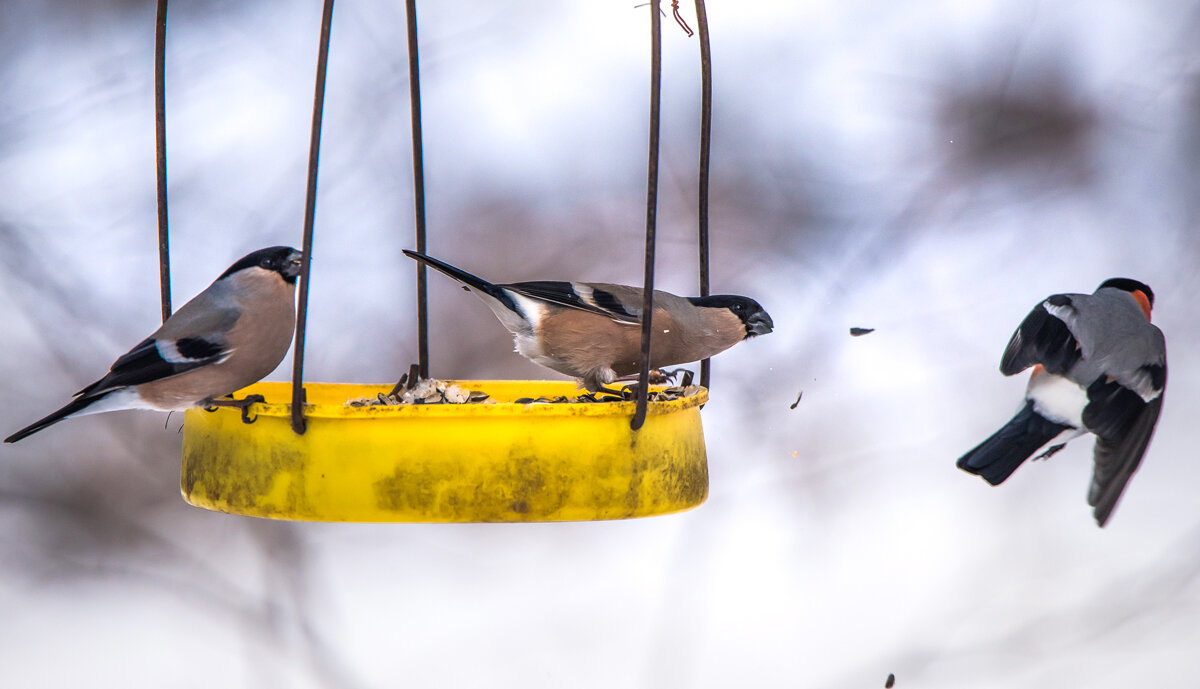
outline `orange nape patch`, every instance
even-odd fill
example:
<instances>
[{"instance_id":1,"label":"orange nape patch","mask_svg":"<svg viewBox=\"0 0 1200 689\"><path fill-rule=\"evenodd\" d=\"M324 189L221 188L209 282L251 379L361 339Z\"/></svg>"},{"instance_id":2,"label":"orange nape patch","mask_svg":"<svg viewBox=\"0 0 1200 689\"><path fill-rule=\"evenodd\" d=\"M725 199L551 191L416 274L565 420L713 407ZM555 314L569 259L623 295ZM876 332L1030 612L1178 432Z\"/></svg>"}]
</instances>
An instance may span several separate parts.
<instances>
[{"instance_id":1,"label":"orange nape patch","mask_svg":"<svg viewBox=\"0 0 1200 689\"><path fill-rule=\"evenodd\" d=\"M1146 294L1140 290L1133 290L1131 293L1139 305L1146 316L1147 320L1151 320L1151 306L1148 298Z\"/></svg>"},{"instance_id":2,"label":"orange nape patch","mask_svg":"<svg viewBox=\"0 0 1200 689\"><path fill-rule=\"evenodd\" d=\"M1031 371L1031 378L1041 374L1045 372L1045 367L1041 364L1036 364Z\"/></svg>"}]
</instances>

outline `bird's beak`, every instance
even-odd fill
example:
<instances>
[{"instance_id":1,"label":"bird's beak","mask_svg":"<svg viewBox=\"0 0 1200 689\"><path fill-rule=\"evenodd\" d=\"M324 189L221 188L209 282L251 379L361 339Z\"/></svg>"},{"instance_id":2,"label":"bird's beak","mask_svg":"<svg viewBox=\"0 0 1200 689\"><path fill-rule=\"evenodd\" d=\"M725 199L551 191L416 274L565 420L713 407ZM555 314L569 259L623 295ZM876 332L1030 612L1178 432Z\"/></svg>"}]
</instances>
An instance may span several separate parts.
<instances>
[{"instance_id":1,"label":"bird's beak","mask_svg":"<svg viewBox=\"0 0 1200 689\"><path fill-rule=\"evenodd\" d=\"M748 332L750 337L767 334L773 331L773 322L770 316L764 311L759 311L751 315L746 324Z\"/></svg>"},{"instance_id":2,"label":"bird's beak","mask_svg":"<svg viewBox=\"0 0 1200 689\"><path fill-rule=\"evenodd\" d=\"M301 271L302 265L303 253L299 251L294 251L288 256L283 269L283 274L289 277L296 277Z\"/></svg>"}]
</instances>

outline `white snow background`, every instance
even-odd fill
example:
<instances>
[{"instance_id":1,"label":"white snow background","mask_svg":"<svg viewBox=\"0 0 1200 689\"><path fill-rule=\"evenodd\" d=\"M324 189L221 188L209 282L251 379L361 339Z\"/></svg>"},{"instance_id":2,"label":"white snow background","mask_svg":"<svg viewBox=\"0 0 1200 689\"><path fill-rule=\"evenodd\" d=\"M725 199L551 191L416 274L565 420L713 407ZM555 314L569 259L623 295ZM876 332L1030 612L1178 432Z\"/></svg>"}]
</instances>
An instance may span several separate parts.
<instances>
[{"instance_id":1,"label":"white snow background","mask_svg":"<svg viewBox=\"0 0 1200 689\"><path fill-rule=\"evenodd\" d=\"M715 359L712 400L703 412L712 478L709 502L686 514L625 522L513 525L357 525L272 523L191 509L178 496L179 416L126 412L73 419L0 452L0 660L5 686L306 687L879 687L892 672L899 688L1181 687L1194 680L1200 637L1200 507L1188 487L1200 482L1196 457L1200 138L1200 2L800 2L710 2L715 82L712 220L713 291L754 296L775 317L776 333L740 345ZM639 283L644 223L649 8L630 2L441 2L419 3L430 253L494 280L569 279ZM0 10L0 414L5 434L58 407L158 324L152 73L154 2L127 0L53 3L8 0ZM178 306L250 249L300 242L320 2L204 0L170 7L167 113L174 293ZM335 12L320 173L306 367L309 380L392 381L416 358L412 247L412 198L403 2L339 0ZM1113 275L1140 278L1157 291L1156 320L1167 334L1171 379L1156 437L1107 529L1097 529L1085 503L1092 441L1080 439L1050 461L1027 464L999 489L955 469L955 458L1001 425L1018 406L1025 380L998 374L999 355L1016 324L1046 294L1090 290ZM699 103L698 43L664 18L663 135L658 286L679 293L695 293L695 169ZM511 339L481 303L431 273L433 372L443 378L556 378L511 352ZM851 339L849 326L877 328Z\"/></svg>"}]
</instances>

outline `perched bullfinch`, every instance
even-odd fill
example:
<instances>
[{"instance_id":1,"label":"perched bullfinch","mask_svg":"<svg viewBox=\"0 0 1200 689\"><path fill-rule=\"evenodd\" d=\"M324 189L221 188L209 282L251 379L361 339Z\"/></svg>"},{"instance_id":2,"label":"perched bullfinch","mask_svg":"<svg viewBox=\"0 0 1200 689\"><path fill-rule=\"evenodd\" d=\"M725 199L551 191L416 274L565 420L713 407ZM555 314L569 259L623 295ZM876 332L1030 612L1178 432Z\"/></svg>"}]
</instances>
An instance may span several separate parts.
<instances>
[{"instance_id":1,"label":"perched bullfinch","mask_svg":"<svg viewBox=\"0 0 1200 689\"><path fill-rule=\"evenodd\" d=\"M5 439L6 444L16 442L63 419L80 415L126 409L178 410L206 404L260 380L277 367L289 348L295 325L295 283L301 267L302 253L289 247L270 247L253 252L236 262L212 284L170 316L162 326L114 363L107 375L78 392L69 404Z\"/></svg>"},{"instance_id":2,"label":"perched bullfinch","mask_svg":"<svg viewBox=\"0 0 1200 689\"><path fill-rule=\"evenodd\" d=\"M406 250L405 254L461 282L481 298L514 336L517 352L542 366L579 379L589 391L597 391L620 377L638 373L641 348L641 313L644 290L635 287L595 283L546 281L494 284L429 256ZM653 331L651 341L651 368L658 368L709 358L746 339L773 331L773 321L757 302L746 297L725 295L684 298L657 289L654 293Z\"/></svg>"},{"instance_id":3,"label":"perched bullfinch","mask_svg":"<svg viewBox=\"0 0 1200 689\"><path fill-rule=\"evenodd\" d=\"M1047 457L1062 449L1066 441L1088 432L1095 434L1094 471L1088 498L1098 525L1104 526L1146 451L1160 413L1167 376L1164 334L1149 321L1155 296L1146 284L1127 278L1113 278L1102 283L1093 294L1054 294L1035 307L1014 333L1003 355L1000 370L1009 376L1033 366L1022 409L1001 429L956 462L961 469L981 476L994 486L1002 482L1039 448L1057 438L1061 441L1041 455Z\"/></svg>"}]
</instances>

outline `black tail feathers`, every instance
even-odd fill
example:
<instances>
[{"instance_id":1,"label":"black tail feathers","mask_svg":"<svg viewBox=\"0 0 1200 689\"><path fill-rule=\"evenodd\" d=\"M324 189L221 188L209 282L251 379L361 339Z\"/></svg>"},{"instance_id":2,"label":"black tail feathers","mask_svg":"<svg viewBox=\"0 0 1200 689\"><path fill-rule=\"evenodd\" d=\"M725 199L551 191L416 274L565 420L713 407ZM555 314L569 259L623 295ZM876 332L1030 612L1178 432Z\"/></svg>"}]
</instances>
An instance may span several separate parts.
<instances>
[{"instance_id":1,"label":"black tail feathers","mask_svg":"<svg viewBox=\"0 0 1200 689\"><path fill-rule=\"evenodd\" d=\"M404 254L419 262L427 265L464 284L498 300L508 308L519 313L518 309L512 299L502 288L481 278L433 257L414 251L404 249Z\"/></svg>"},{"instance_id":2,"label":"black tail feathers","mask_svg":"<svg viewBox=\"0 0 1200 689\"><path fill-rule=\"evenodd\" d=\"M493 284L479 277L430 256L418 252L405 249L404 254L419 262L427 265L450 277L478 290L489 293L495 288Z\"/></svg>"},{"instance_id":3,"label":"black tail feathers","mask_svg":"<svg viewBox=\"0 0 1200 689\"><path fill-rule=\"evenodd\" d=\"M960 469L980 476L993 485L1001 484L1027 459L1038 449L1062 432L1073 427L1046 419L1034 410L1032 401L1027 401L1026 405L1003 427L979 445L959 458L957 465Z\"/></svg>"},{"instance_id":4,"label":"black tail feathers","mask_svg":"<svg viewBox=\"0 0 1200 689\"><path fill-rule=\"evenodd\" d=\"M63 407L30 425L16 432L4 439L4 443L14 443L26 437L44 429L80 411L95 402L105 395L92 396L81 394Z\"/></svg>"}]
</instances>

